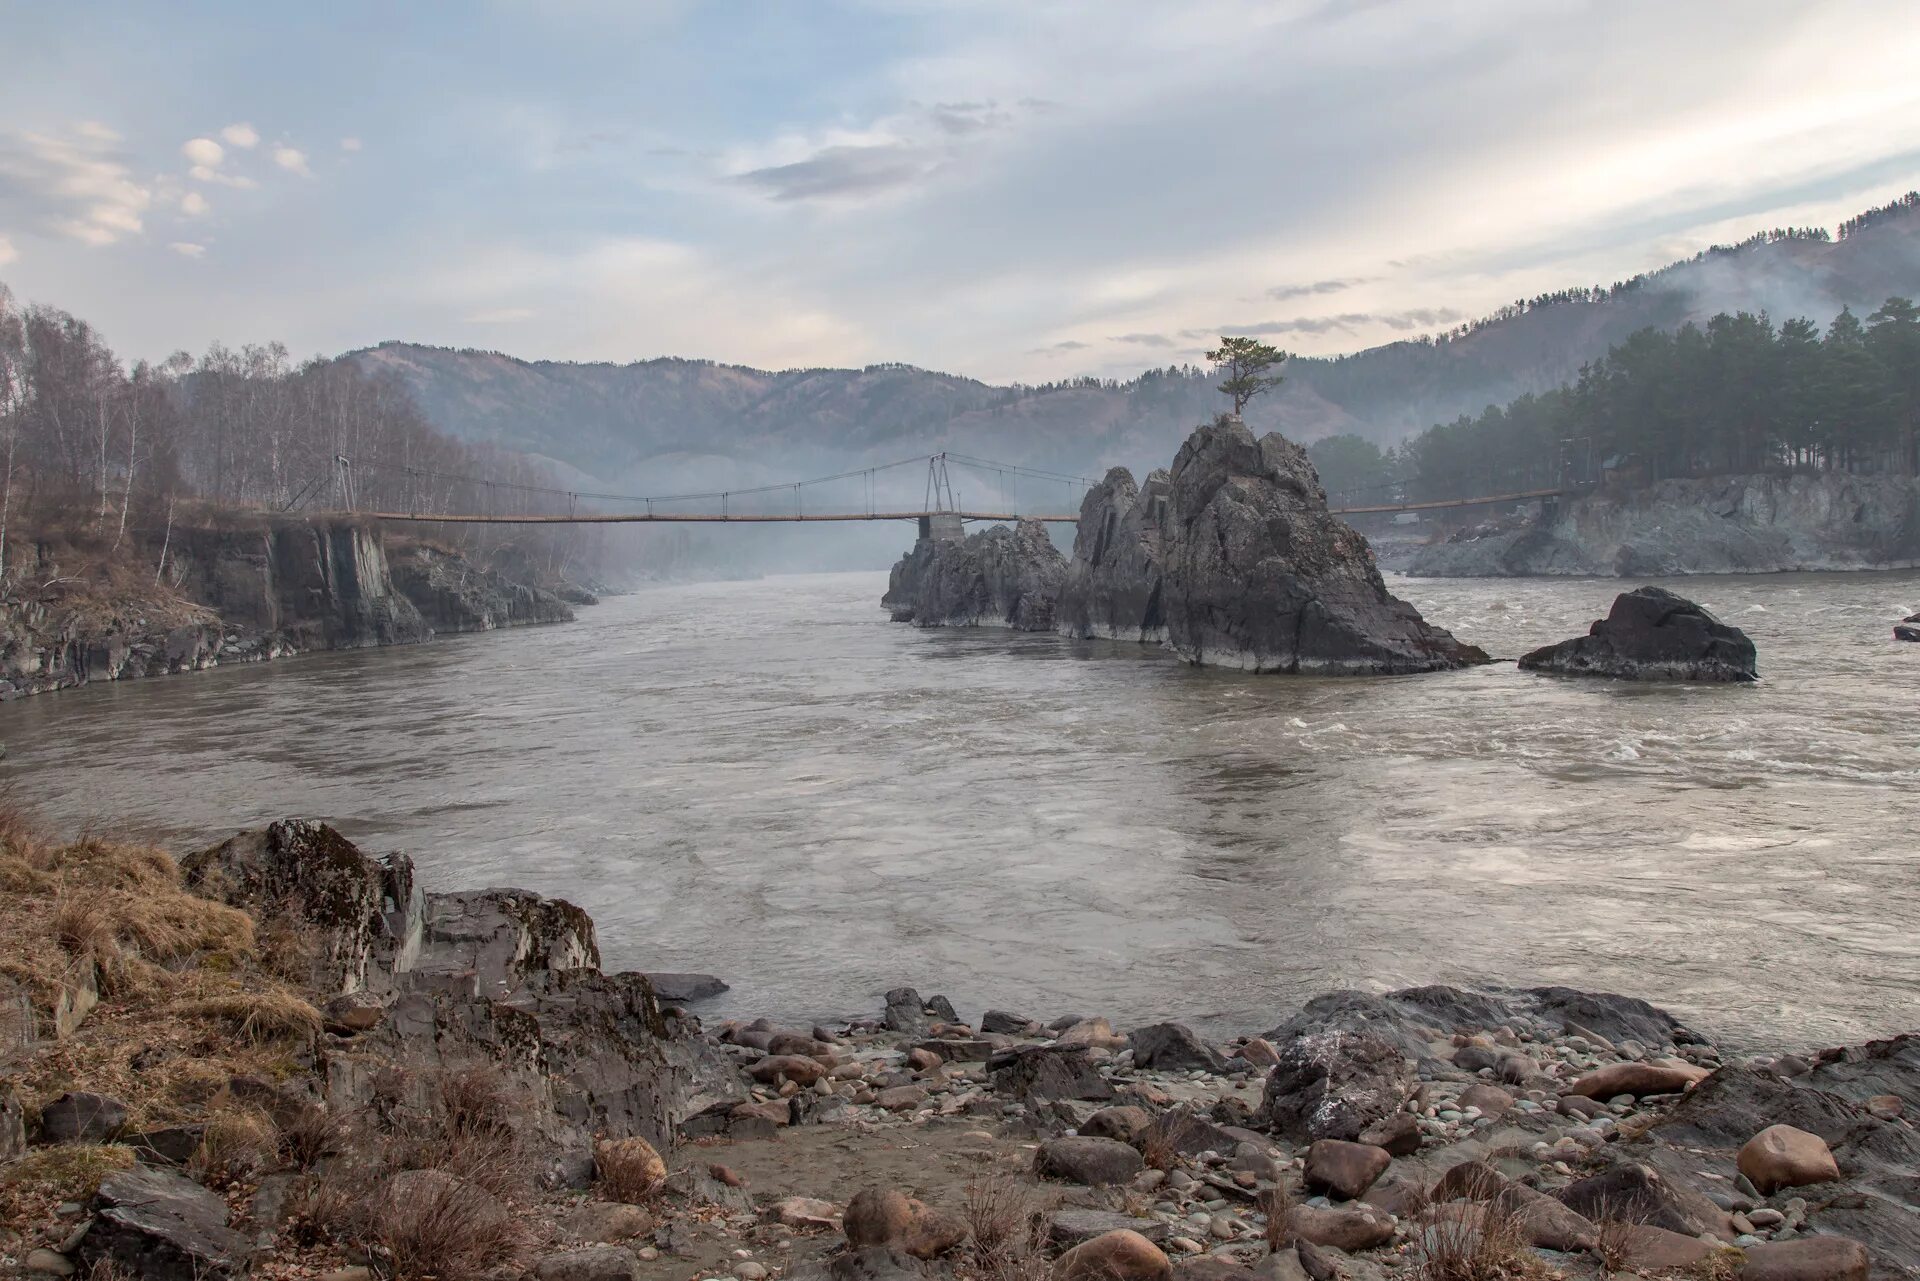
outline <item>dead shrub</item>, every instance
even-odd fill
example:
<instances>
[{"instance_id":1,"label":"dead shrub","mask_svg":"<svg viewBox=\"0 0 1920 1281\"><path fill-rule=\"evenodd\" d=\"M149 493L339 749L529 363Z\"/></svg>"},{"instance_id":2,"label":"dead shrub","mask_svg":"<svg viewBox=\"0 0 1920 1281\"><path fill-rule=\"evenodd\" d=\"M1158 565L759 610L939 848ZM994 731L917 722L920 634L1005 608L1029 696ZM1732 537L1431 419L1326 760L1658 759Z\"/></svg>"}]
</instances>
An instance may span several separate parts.
<instances>
[{"instance_id":1,"label":"dead shrub","mask_svg":"<svg viewBox=\"0 0 1920 1281\"><path fill-rule=\"evenodd\" d=\"M523 1193L532 1182L533 1164L521 1132L529 1117L529 1107L495 1068L480 1067L437 1074L423 1083L426 1107L410 1106L400 1097L412 1080L401 1072L386 1083L396 1095L376 1101L376 1113L385 1121L386 1133L382 1149L385 1166L391 1170L438 1170L474 1184L492 1195L509 1199Z\"/></svg>"},{"instance_id":2,"label":"dead shrub","mask_svg":"<svg viewBox=\"0 0 1920 1281\"><path fill-rule=\"evenodd\" d=\"M344 1147L349 1128L345 1122L325 1106L314 1104L300 1104L279 1120L279 1147L281 1156L290 1167L303 1171L312 1170L324 1159L338 1154Z\"/></svg>"},{"instance_id":3,"label":"dead shrub","mask_svg":"<svg viewBox=\"0 0 1920 1281\"><path fill-rule=\"evenodd\" d=\"M631 1204L643 1204L659 1192L667 1173L665 1161L645 1138L628 1137L623 1139L598 1141L594 1149L595 1183L600 1195L606 1200Z\"/></svg>"},{"instance_id":4,"label":"dead shrub","mask_svg":"<svg viewBox=\"0 0 1920 1281\"><path fill-rule=\"evenodd\" d=\"M1153 1122L1141 1135L1140 1149L1146 1168L1170 1172L1182 1165L1182 1157L1173 1132L1172 1122L1163 1114Z\"/></svg>"},{"instance_id":5,"label":"dead shrub","mask_svg":"<svg viewBox=\"0 0 1920 1281\"><path fill-rule=\"evenodd\" d=\"M323 1024L319 1012L307 1001L282 989L268 989L260 991L237 991L190 1002L183 1011L189 1015L214 1019L227 1023L243 1038L256 1046L280 1040L310 1041L320 1033Z\"/></svg>"},{"instance_id":6,"label":"dead shrub","mask_svg":"<svg viewBox=\"0 0 1920 1281\"><path fill-rule=\"evenodd\" d=\"M1503 1202L1491 1201L1474 1205L1480 1215L1436 1217L1421 1230L1422 1247L1413 1273L1418 1281L1535 1281L1548 1275L1544 1262L1532 1252L1512 1207Z\"/></svg>"},{"instance_id":7,"label":"dead shrub","mask_svg":"<svg viewBox=\"0 0 1920 1281\"><path fill-rule=\"evenodd\" d=\"M1269 1254L1275 1254L1292 1245L1292 1232L1288 1217L1294 1205L1294 1198L1284 1176L1271 1188L1261 1191L1256 1198L1256 1205L1266 1217L1264 1237Z\"/></svg>"},{"instance_id":8,"label":"dead shrub","mask_svg":"<svg viewBox=\"0 0 1920 1281\"><path fill-rule=\"evenodd\" d=\"M970 1228L969 1257L979 1275L989 1281L1046 1281L1052 1270L1048 1249L1048 1212L1053 1202L1006 1170L987 1170L965 1187L962 1210Z\"/></svg>"},{"instance_id":9,"label":"dead shrub","mask_svg":"<svg viewBox=\"0 0 1920 1281\"><path fill-rule=\"evenodd\" d=\"M281 1138L278 1128L267 1114L257 1109L229 1109L213 1113L207 1119L201 1141L189 1163L189 1168L204 1182L215 1185L246 1180L274 1168L279 1155Z\"/></svg>"},{"instance_id":10,"label":"dead shrub","mask_svg":"<svg viewBox=\"0 0 1920 1281\"><path fill-rule=\"evenodd\" d=\"M1596 1238L1592 1253L1610 1273L1629 1270L1631 1266L1632 1246L1636 1225L1623 1219L1611 1200L1603 1198L1597 1204L1591 1220L1595 1228Z\"/></svg>"},{"instance_id":11,"label":"dead shrub","mask_svg":"<svg viewBox=\"0 0 1920 1281\"><path fill-rule=\"evenodd\" d=\"M533 1242L495 1197L479 1187L439 1170L406 1172L389 1179L374 1203L368 1221L368 1244L379 1252L393 1281L433 1278L437 1281L464 1281L520 1264Z\"/></svg>"}]
</instances>

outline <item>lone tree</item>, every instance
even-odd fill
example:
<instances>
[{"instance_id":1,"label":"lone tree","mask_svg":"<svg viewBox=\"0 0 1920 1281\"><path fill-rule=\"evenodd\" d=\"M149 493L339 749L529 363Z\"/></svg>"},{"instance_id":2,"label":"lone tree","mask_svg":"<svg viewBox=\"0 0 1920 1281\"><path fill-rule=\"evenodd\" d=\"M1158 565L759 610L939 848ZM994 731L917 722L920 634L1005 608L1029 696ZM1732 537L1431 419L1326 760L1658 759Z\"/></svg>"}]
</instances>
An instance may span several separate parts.
<instances>
[{"instance_id":1,"label":"lone tree","mask_svg":"<svg viewBox=\"0 0 1920 1281\"><path fill-rule=\"evenodd\" d=\"M1226 377L1218 389L1233 399L1233 415L1238 416L1253 397L1281 384L1284 380L1282 376L1265 372L1289 359L1288 354L1254 338L1221 336L1221 347L1207 353L1207 357Z\"/></svg>"}]
</instances>

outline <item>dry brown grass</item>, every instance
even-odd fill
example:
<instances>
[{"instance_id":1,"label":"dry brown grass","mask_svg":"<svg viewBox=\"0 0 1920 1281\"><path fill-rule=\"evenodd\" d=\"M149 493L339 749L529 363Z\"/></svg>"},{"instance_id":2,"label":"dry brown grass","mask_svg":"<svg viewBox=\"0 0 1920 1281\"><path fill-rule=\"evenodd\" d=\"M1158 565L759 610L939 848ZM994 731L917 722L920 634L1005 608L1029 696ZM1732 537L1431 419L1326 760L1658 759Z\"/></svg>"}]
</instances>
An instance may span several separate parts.
<instances>
[{"instance_id":1,"label":"dry brown grass","mask_svg":"<svg viewBox=\"0 0 1920 1281\"><path fill-rule=\"evenodd\" d=\"M1278 1253L1292 1244L1292 1232L1288 1217L1294 1205L1294 1197L1284 1177L1271 1188L1261 1191L1256 1198L1256 1205L1267 1218L1263 1234L1269 1255Z\"/></svg>"},{"instance_id":2,"label":"dry brown grass","mask_svg":"<svg viewBox=\"0 0 1920 1281\"><path fill-rule=\"evenodd\" d=\"M594 1151L594 1173L596 1190L602 1199L633 1205L646 1204L659 1193L667 1174L665 1161L646 1139L630 1138L597 1142Z\"/></svg>"},{"instance_id":3,"label":"dry brown grass","mask_svg":"<svg viewBox=\"0 0 1920 1281\"><path fill-rule=\"evenodd\" d=\"M1511 1207L1498 1201L1473 1204L1479 1214L1463 1217L1439 1216L1422 1229L1421 1248L1413 1273L1417 1281L1541 1281L1551 1274L1544 1261L1529 1248L1524 1232Z\"/></svg>"},{"instance_id":4,"label":"dry brown grass","mask_svg":"<svg viewBox=\"0 0 1920 1281\"><path fill-rule=\"evenodd\" d=\"M1140 1149L1146 1168L1170 1172L1182 1165L1182 1158L1168 1118L1163 1113L1141 1135Z\"/></svg>"},{"instance_id":5,"label":"dry brown grass","mask_svg":"<svg viewBox=\"0 0 1920 1281\"><path fill-rule=\"evenodd\" d=\"M385 1272L395 1281L432 1278L436 1281L466 1281L519 1265L533 1244L528 1234L497 1199L475 1185L439 1171L420 1171L391 1178L374 1201L368 1227L369 1243L383 1259Z\"/></svg>"},{"instance_id":6,"label":"dry brown grass","mask_svg":"<svg viewBox=\"0 0 1920 1281\"><path fill-rule=\"evenodd\" d=\"M1051 1273L1047 1249L1047 1227L1050 1202L1035 1189L1006 1170L987 1170L965 1186L962 1210L970 1228L969 1258L976 1274L991 1281L1044 1281Z\"/></svg>"},{"instance_id":7,"label":"dry brown grass","mask_svg":"<svg viewBox=\"0 0 1920 1281\"><path fill-rule=\"evenodd\" d=\"M16 1161L0 1169L0 1223L23 1225L47 1217L55 1205L67 1201L83 1201L90 1197L109 1174L132 1167L136 1159L133 1150L125 1146L74 1143L35 1148Z\"/></svg>"},{"instance_id":8,"label":"dry brown grass","mask_svg":"<svg viewBox=\"0 0 1920 1281\"><path fill-rule=\"evenodd\" d=\"M227 1024L242 1038L256 1046L278 1042L308 1043L318 1036L322 1028L322 1019L317 1009L308 1001L284 989L269 988L261 990L237 990L189 1002L182 1011L192 1017L213 1019Z\"/></svg>"},{"instance_id":9,"label":"dry brown grass","mask_svg":"<svg viewBox=\"0 0 1920 1281\"><path fill-rule=\"evenodd\" d=\"M265 1112L251 1108L234 1108L217 1112L208 1117L202 1139L190 1162L191 1171L204 1182L214 1185L248 1180L273 1169L277 1165L281 1143L280 1134L272 1119Z\"/></svg>"}]
</instances>

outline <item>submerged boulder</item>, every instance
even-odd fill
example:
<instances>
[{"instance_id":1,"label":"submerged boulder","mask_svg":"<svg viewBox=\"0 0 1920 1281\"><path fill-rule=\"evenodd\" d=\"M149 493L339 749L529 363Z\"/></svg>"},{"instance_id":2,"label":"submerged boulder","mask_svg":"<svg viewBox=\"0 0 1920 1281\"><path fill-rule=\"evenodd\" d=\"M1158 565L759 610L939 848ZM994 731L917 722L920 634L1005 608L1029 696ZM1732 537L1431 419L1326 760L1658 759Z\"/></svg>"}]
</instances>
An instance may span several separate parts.
<instances>
[{"instance_id":1,"label":"submerged boulder","mask_svg":"<svg viewBox=\"0 0 1920 1281\"><path fill-rule=\"evenodd\" d=\"M1489 661L1483 652L1426 623L1415 608L1387 592L1366 539L1332 515L1306 450L1275 433L1256 439L1238 419L1225 418L1195 431L1180 450L1170 474L1167 509L1162 528L1165 568L1161 600L1168 645L1189 662L1263 672L1338 674L1394 674L1444 670Z\"/></svg>"},{"instance_id":2,"label":"submerged boulder","mask_svg":"<svg viewBox=\"0 0 1920 1281\"><path fill-rule=\"evenodd\" d=\"M1063 635L1158 643L1166 637L1161 605L1163 552L1160 519L1166 504L1170 478L1165 470L1155 470L1141 488L1126 468L1114 468L1083 498L1073 551L1056 610L1056 627Z\"/></svg>"},{"instance_id":3,"label":"submerged boulder","mask_svg":"<svg viewBox=\"0 0 1920 1281\"><path fill-rule=\"evenodd\" d=\"M923 627L993 626L1029 631L1053 630L1056 600L1066 573L1066 560L1052 544L1041 521L1022 518L1014 528L998 525L965 538L925 537L894 567L883 603L895 621L909 621Z\"/></svg>"},{"instance_id":4,"label":"submerged boulder","mask_svg":"<svg viewBox=\"0 0 1920 1281\"><path fill-rule=\"evenodd\" d=\"M1893 634L1895 639L1912 642L1920 642L1920 613L1914 613L1905 618L1893 627Z\"/></svg>"},{"instance_id":5,"label":"submerged boulder","mask_svg":"<svg viewBox=\"0 0 1920 1281\"><path fill-rule=\"evenodd\" d=\"M1529 652L1517 661L1522 670L1634 680L1745 682L1757 679L1755 645L1743 631L1722 622L1703 607L1663 588L1644 586L1617 596L1607 618L1593 622L1589 634Z\"/></svg>"}]
</instances>

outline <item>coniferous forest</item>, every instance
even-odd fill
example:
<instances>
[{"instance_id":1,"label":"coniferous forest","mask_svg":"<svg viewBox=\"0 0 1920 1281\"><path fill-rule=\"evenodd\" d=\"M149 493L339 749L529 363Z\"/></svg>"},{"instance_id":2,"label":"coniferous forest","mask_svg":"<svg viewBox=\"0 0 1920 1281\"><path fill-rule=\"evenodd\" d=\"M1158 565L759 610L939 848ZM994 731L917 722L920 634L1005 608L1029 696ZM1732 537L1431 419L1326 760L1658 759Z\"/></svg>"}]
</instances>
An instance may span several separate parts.
<instances>
[{"instance_id":1,"label":"coniferous forest","mask_svg":"<svg viewBox=\"0 0 1920 1281\"><path fill-rule=\"evenodd\" d=\"M1355 435L1334 436L1310 448L1329 493L1358 501L1393 492L1417 500L1511 492L1612 479L1641 484L1676 477L1791 470L1920 473L1920 306L1896 296L1865 318L1844 309L1823 328L1807 318L1776 323L1765 313L1718 314L1702 325L1640 330L1585 367L1573 383L1431 427L1385 452Z\"/></svg>"}]
</instances>

